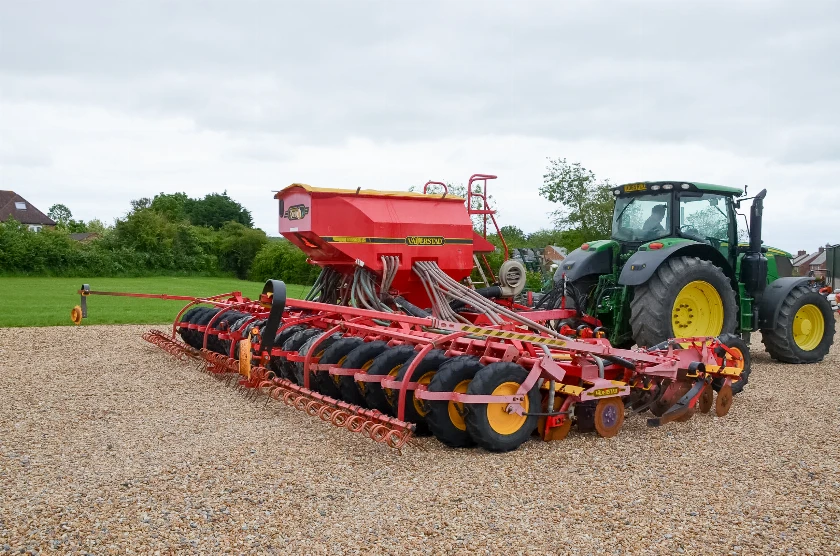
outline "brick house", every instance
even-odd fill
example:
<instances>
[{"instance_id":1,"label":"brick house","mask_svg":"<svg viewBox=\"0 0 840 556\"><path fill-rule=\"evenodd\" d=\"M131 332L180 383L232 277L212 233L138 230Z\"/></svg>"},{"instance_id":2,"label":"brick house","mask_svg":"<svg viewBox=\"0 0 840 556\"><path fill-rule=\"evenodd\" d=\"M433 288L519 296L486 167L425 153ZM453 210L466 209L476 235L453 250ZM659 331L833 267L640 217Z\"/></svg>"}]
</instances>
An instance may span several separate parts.
<instances>
[{"instance_id":1,"label":"brick house","mask_svg":"<svg viewBox=\"0 0 840 556\"><path fill-rule=\"evenodd\" d=\"M792 264L798 276L812 276L816 278L820 277L825 278L826 274L826 263L827 259L825 249L825 247L820 246L818 251L810 254L801 249L793 260Z\"/></svg>"},{"instance_id":2,"label":"brick house","mask_svg":"<svg viewBox=\"0 0 840 556\"><path fill-rule=\"evenodd\" d=\"M37 208L32 205L21 196L12 191L0 190L0 221L5 222L12 218L20 223L28 226L30 230L38 232L45 227L54 227L56 223Z\"/></svg>"}]
</instances>

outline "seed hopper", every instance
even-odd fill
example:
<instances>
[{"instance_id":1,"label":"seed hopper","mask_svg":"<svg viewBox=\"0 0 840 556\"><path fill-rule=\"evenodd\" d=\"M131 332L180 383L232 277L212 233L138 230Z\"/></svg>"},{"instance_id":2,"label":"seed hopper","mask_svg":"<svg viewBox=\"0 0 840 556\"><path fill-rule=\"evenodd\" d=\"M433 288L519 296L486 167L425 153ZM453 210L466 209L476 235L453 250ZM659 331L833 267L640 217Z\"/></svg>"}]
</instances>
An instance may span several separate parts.
<instances>
[{"instance_id":1,"label":"seed hopper","mask_svg":"<svg viewBox=\"0 0 840 556\"><path fill-rule=\"evenodd\" d=\"M609 438L619 433L627 413L648 413L649 426L690 419L696 412L726 415L732 403L732 386L749 365L749 348L737 336L678 338L643 348L619 349L610 344L600 322L573 307L562 289L538 309L521 302L526 275L521 263L509 259L494 273L483 255L496 249L486 234L496 232L502 251L508 251L486 197L487 182L496 176L478 174L469 179L467 200L443 193L418 193L325 189L295 183L277 193L280 232L323 270L305 299L287 298L283 281L267 280L259 299L249 299L236 292L207 297L93 291L85 284L71 318L78 324L87 313L87 298L92 295L114 295L184 300L186 304L167 331L151 330L143 338L178 357L198 360L204 370L255 397L278 401L399 450L416 435L431 435L452 448L476 445L491 451L512 451L533 436L558 441L575 428ZM483 183L477 203L472 197L475 182ZM472 217L479 218L481 233L474 231Z\"/></svg>"}]
</instances>

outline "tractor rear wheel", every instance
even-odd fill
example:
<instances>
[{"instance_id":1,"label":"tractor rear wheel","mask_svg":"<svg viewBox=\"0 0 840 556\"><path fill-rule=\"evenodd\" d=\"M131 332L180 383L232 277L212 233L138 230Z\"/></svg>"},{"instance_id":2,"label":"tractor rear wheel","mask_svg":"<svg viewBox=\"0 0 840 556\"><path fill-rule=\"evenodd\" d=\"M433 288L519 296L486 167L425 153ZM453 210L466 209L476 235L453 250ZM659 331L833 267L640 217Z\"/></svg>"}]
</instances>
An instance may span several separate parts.
<instances>
[{"instance_id":1,"label":"tractor rear wheel","mask_svg":"<svg viewBox=\"0 0 840 556\"><path fill-rule=\"evenodd\" d=\"M513 451L530 438L537 425L538 415L522 415L506 412L507 403L490 403L488 404L471 404L465 419L467 430L478 445L487 450L497 452ZM489 365L477 373L467 388L467 394L478 395L515 395L520 386L527 378L529 373L523 367L511 362L496 362ZM539 412L541 407L541 396L538 388L534 387L526 394L522 405L525 412Z\"/></svg>"},{"instance_id":2,"label":"tractor rear wheel","mask_svg":"<svg viewBox=\"0 0 840 556\"><path fill-rule=\"evenodd\" d=\"M443 350L430 350L414 370L410 381L428 386L442 364L448 360ZM416 424L416 435L427 435L429 431L425 418L428 413L428 405L421 400L414 397L414 390L407 390L405 398L405 410L404 414L405 420ZM395 413L398 412L399 391L391 390L389 400ZM416 356L412 356L401 368L396 377L397 380L403 380L410 365Z\"/></svg>"},{"instance_id":3,"label":"tractor rear wheel","mask_svg":"<svg viewBox=\"0 0 840 556\"><path fill-rule=\"evenodd\" d=\"M336 366L341 366L347 358L348 354L364 342L362 339L357 337L346 337L336 341L324 351L319 363L324 364L332 364ZM341 399L341 392L339 388L339 383L340 375L332 375L325 371L318 372L318 379L319 391L323 394L337 400Z\"/></svg>"},{"instance_id":4,"label":"tractor rear wheel","mask_svg":"<svg viewBox=\"0 0 840 556\"><path fill-rule=\"evenodd\" d=\"M737 312L735 294L729 280L722 270L710 262L694 257L676 257L663 262L653 276L646 283L636 287L631 305L630 323L634 339L639 346L652 346L670 338L689 337L714 337L735 331Z\"/></svg>"},{"instance_id":5,"label":"tractor rear wheel","mask_svg":"<svg viewBox=\"0 0 840 556\"><path fill-rule=\"evenodd\" d=\"M347 369L360 369L367 371L373 363L376 357L388 348L387 342L379 340L360 345L348 354L341 367ZM364 392L367 383L361 382L356 382L353 376L347 375L340 375L339 386L342 399L347 402L353 404L363 407L368 407Z\"/></svg>"},{"instance_id":6,"label":"tractor rear wheel","mask_svg":"<svg viewBox=\"0 0 840 556\"><path fill-rule=\"evenodd\" d=\"M452 447L468 447L474 445L474 441L467 430L464 415L470 406L464 404L450 401L427 401L429 410L425 417L427 425L434 436L445 445ZM428 389L433 392L451 392L466 393L470 383L478 371L484 368L477 356L461 355L449 359L441 365L437 372L431 379Z\"/></svg>"},{"instance_id":7,"label":"tractor rear wheel","mask_svg":"<svg viewBox=\"0 0 840 556\"><path fill-rule=\"evenodd\" d=\"M761 329L762 341L771 357L784 363L813 363L822 361L832 345L835 331L835 319L829 303L823 295L812 291L806 285L799 285L790 292L783 302L774 329Z\"/></svg>"}]
</instances>

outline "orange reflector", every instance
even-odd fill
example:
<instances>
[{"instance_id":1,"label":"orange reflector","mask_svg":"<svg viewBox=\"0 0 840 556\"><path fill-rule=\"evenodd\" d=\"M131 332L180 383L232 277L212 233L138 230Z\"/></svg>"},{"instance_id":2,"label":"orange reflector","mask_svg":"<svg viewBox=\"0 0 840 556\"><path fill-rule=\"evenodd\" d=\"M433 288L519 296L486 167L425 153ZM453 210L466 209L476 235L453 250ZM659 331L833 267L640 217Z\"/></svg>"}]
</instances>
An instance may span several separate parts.
<instances>
[{"instance_id":1,"label":"orange reflector","mask_svg":"<svg viewBox=\"0 0 840 556\"><path fill-rule=\"evenodd\" d=\"M653 250L660 249L664 247L664 245L660 242L654 242L649 244L649 248Z\"/></svg>"},{"instance_id":2,"label":"orange reflector","mask_svg":"<svg viewBox=\"0 0 840 556\"><path fill-rule=\"evenodd\" d=\"M590 246L589 245L588 243L585 243L581 245L581 249L584 250L588 250Z\"/></svg>"}]
</instances>

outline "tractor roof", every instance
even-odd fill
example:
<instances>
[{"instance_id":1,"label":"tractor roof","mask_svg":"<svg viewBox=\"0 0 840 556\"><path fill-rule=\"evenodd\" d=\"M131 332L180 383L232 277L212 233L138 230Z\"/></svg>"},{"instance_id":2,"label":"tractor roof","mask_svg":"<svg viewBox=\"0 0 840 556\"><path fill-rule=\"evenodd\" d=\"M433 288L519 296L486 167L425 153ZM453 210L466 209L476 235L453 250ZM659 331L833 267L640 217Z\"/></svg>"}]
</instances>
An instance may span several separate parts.
<instances>
[{"instance_id":1,"label":"tractor roof","mask_svg":"<svg viewBox=\"0 0 840 556\"><path fill-rule=\"evenodd\" d=\"M735 195L743 195L743 189L736 187L718 185L699 182L681 181L653 181L639 182L624 184L614 188L614 194L619 195L629 193L635 193L668 190L690 190Z\"/></svg>"}]
</instances>

